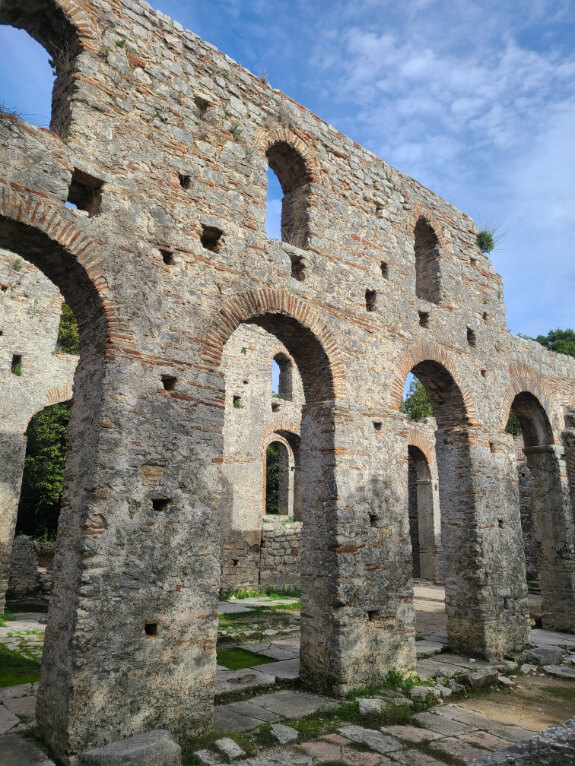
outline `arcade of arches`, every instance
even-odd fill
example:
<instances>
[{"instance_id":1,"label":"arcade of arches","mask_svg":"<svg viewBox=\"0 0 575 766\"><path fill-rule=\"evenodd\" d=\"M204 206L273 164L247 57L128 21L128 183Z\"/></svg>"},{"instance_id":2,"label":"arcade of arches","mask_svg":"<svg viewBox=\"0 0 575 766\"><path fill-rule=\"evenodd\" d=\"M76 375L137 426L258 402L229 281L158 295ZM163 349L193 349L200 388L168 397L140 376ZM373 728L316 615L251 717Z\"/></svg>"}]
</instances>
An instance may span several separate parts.
<instances>
[{"instance_id":1,"label":"arcade of arches","mask_svg":"<svg viewBox=\"0 0 575 766\"><path fill-rule=\"evenodd\" d=\"M6 310L29 266L2 272L0 355L3 384L0 495L0 578L5 586L29 417L49 404L72 399L67 458L37 715L41 734L60 759L150 729L165 728L178 738L211 728L216 667L217 599L221 587L289 584L296 571L302 594L301 678L307 688L339 695L396 670L412 671L416 659L412 574L445 580L449 646L477 656L501 657L524 646L528 635L526 567L541 580L544 628L575 631L575 361L508 332L500 278L477 244L477 228L468 217L145 4L85 0L0 1L0 22L22 27L48 48L68 51L56 77L51 133L0 113L0 246L43 272L79 319L80 353L71 393L71 369L39 331L28 332L40 307L46 330L59 320L50 292L23 299L19 324ZM410 423L400 409L404 384L410 371L423 383L433 404L434 422ZM284 191L281 242L265 234L267 172L272 167ZM504 430L512 409L521 425L523 446ZM277 457L276 482L266 460L269 445ZM276 397L271 384L274 361L281 371Z\"/></svg>"}]
</instances>

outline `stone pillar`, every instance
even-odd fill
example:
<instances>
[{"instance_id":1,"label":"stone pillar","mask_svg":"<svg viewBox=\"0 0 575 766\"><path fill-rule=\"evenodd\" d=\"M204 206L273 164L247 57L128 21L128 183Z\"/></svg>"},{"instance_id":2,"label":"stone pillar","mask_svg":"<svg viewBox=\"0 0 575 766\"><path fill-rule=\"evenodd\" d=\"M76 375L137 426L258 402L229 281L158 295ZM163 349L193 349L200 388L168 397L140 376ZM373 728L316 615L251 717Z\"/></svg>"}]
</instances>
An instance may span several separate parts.
<instances>
[{"instance_id":1,"label":"stone pillar","mask_svg":"<svg viewBox=\"0 0 575 766\"><path fill-rule=\"evenodd\" d=\"M26 448L26 435L7 432L0 435L0 464L2 471L0 478L0 614L5 610L5 597L8 584L12 547L14 538Z\"/></svg>"},{"instance_id":2,"label":"stone pillar","mask_svg":"<svg viewBox=\"0 0 575 766\"><path fill-rule=\"evenodd\" d=\"M568 466L573 460L573 434L566 431L563 435L566 448L554 445L538 447L525 447L524 450L533 479L533 504L535 536L540 546L540 557L538 561L538 569L542 600L542 624L544 629L575 632L575 524L573 514L573 503L569 487Z\"/></svg>"},{"instance_id":3,"label":"stone pillar","mask_svg":"<svg viewBox=\"0 0 575 766\"><path fill-rule=\"evenodd\" d=\"M175 392L163 390L157 366L119 357L103 366L96 360L82 359L77 377L69 430L69 446L54 568L54 585L50 605L36 717L43 736L61 760L91 748L154 728L165 728L181 739L212 728L219 576L220 508L226 499L221 469L223 451L221 401L215 384L209 405L210 378L202 382L202 407L193 399L194 387L183 380Z\"/></svg>"},{"instance_id":4,"label":"stone pillar","mask_svg":"<svg viewBox=\"0 0 575 766\"><path fill-rule=\"evenodd\" d=\"M424 579L436 580L435 531L435 525L432 479L418 479L417 486L418 523L419 533L419 553L420 577Z\"/></svg>"},{"instance_id":5,"label":"stone pillar","mask_svg":"<svg viewBox=\"0 0 575 766\"><path fill-rule=\"evenodd\" d=\"M438 434L437 445L441 510L443 558L445 570L446 608L448 620L448 642L453 649L475 656L498 658L525 645L528 633L527 593L516 478L508 444L487 444L484 436L478 432L455 428Z\"/></svg>"},{"instance_id":6,"label":"stone pillar","mask_svg":"<svg viewBox=\"0 0 575 766\"><path fill-rule=\"evenodd\" d=\"M393 668L412 673L415 669L415 633L413 599L411 584L411 550L407 512L407 471L405 433L405 416L398 413L385 413L378 418L377 430L363 412L355 412L325 403L305 408L302 426L301 455L303 494L303 519L301 560L302 596L301 678L308 687L333 693L344 693L351 688L377 682ZM309 442L309 428L314 425L315 443Z\"/></svg>"}]
</instances>

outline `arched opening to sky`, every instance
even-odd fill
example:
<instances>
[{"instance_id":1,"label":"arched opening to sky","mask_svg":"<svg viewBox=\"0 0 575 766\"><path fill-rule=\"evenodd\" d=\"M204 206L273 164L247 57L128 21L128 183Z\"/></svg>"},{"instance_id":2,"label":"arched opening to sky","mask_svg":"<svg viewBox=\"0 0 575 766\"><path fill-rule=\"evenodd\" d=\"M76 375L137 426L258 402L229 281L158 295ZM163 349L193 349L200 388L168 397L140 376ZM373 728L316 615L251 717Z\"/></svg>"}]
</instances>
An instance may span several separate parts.
<instances>
[{"instance_id":1,"label":"arched opening to sky","mask_svg":"<svg viewBox=\"0 0 575 766\"><path fill-rule=\"evenodd\" d=\"M51 119L52 95L54 80L54 73L48 52L25 31L8 26L0 25L0 49L3 53L0 57L0 107L3 112L13 114L26 121L44 128L49 128Z\"/></svg>"},{"instance_id":2,"label":"arched opening to sky","mask_svg":"<svg viewBox=\"0 0 575 766\"><path fill-rule=\"evenodd\" d=\"M281 229L281 221L283 192L279 181L274 171L269 167L267 173L268 182L267 187L266 218L265 230L268 238L282 240Z\"/></svg>"}]
</instances>

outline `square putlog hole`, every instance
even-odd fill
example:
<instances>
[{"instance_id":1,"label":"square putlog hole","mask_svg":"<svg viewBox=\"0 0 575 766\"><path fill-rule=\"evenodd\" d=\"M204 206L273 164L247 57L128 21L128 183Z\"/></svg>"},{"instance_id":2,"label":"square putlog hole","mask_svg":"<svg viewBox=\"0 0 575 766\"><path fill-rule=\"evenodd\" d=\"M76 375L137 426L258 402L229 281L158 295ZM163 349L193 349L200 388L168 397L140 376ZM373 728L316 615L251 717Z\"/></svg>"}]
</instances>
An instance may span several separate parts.
<instances>
[{"instance_id":1,"label":"square putlog hole","mask_svg":"<svg viewBox=\"0 0 575 766\"><path fill-rule=\"evenodd\" d=\"M377 620L379 617L379 610L368 610L367 613L367 617L369 622L373 622Z\"/></svg>"},{"instance_id":2,"label":"square putlog hole","mask_svg":"<svg viewBox=\"0 0 575 766\"><path fill-rule=\"evenodd\" d=\"M419 317L419 325L424 328L428 328L429 326L429 316L430 316L428 312L419 311L418 313Z\"/></svg>"},{"instance_id":3,"label":"square putlog hole","mask_svg":"<svg viewBox=\"0 0 575 766\"><path fill-rule=\"evenodd\" d=\"M77 209L88 212L90 217L98 215L101 211L103 181L81 170L74 169L71 182L69 189L67 201L68 205Z\"/></svg>"},{"instance_id":4,"label":"square putlog hole","mask_svg":"<svg viewBox=\"0 0 575 766\"><path fill-rule=\"evenodd\" d=\"M144 632L147 637L154 637L158 636L159 626L158 622L147 622L144 626Z\"/></svg>"},{"instance_id":5,"label":"square putlog hole","mask_svg":"<svg viewBox=\"0 0 575 766\"><path fill-rule=\"evenodd\" d=\"M159 512L166 511L172 502L172 499L160 498L152 498L152 504L153 510Z\"/></svg>"},{"instance_id":6,"label":"square putlog hole","mask_svg":"<svg viewBox=\"0 0 575 766\"><path fill-rule=\"evenodd\" d=\"M178 177L180 185L184 190L189 190L191 186L191 177L190 175L182 174L178 174Z\"/></svg>"},{"instance_id":7,"label":"square putlog hole","mask_svg":"<svg viewBox=\"0 0 575 766\"><path fill-rule=\"evenodd\" d=\"M373 312L376 311L377 305L377 292L374 290L366 290L365 297L366 310L369 312Z\"/></svg>"},{"instance_id":8,"label":"square putlog hole","mask_svg":"<svg viewBox=\"0 0 575 766\"><path fill-rule=\"evenodd\" d=\"M203 225L202 230L201 241L202 245L205 249L216 253L220 250L222 242L223 231L216 227L208 226Z\"/></svg>"},{"instance_id":9,"label":"square putlog hole","mask_svg":"<svg viewBox=\"0 0 575 766\"><path fill-rule=\"evenodd\" d=\"M164 249L160 249L160 253L162 257L163 263L166 265L171 266L175 265L174 255L173 251Z\"/></svg>"},{"instance_id":10,"label":"square putlog hole","mask_svg":"<svg viewBox=\"0 0 575 766\"><path fill-rule=\"evenodd\" d=\"M164 390L171 391L175 390L177 381L177 377L170 375L162 375L161 380Z\"/></svg>"}]
</instances>

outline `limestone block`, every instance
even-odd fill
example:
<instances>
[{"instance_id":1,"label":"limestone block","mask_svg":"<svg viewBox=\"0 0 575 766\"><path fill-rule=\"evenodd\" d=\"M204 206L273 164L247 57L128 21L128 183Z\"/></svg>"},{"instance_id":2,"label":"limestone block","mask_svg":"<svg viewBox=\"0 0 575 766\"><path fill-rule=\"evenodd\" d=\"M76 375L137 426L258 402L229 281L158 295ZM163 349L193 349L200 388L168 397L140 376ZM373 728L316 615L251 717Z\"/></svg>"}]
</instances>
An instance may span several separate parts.
<instances>
[{"instance_id":1,"label":"limestone block","mask_svg":"<svg viewBox=\"0 0 575 766\"><path fill-rule=\"evenodd\" d=\"M537 647L537 648L524 651L522 655L525 663L541 666L542 665L552 665L561 664L564 656L564 652L558 648L548 647Z\"/></svg>"},{"instance_id":2,"label":"limestone block","mask_svg":"<svg viewBox=\"0 0 575 766\"><path fill-rule=\"evenodd\" d=\"M153 730L83 753L79 759L79 766L181 766L181 749L167 730Z\"/></svg>"}]
</instances>

